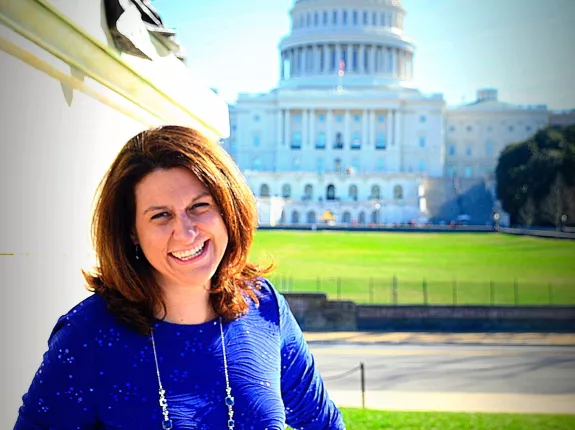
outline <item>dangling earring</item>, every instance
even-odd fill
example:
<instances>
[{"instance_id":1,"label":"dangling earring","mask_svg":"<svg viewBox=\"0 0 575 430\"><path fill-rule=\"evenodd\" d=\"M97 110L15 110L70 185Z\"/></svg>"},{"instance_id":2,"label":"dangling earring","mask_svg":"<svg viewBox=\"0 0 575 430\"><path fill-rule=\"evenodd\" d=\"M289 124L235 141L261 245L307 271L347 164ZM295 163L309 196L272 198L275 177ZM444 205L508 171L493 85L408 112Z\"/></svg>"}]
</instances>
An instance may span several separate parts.
<instances>
[{"instance_id":1,"label":"dangling earring","mask_svg":"<svg viewBox=\"0 0 575 430\"><path fill-rule=\"evenodd\" d=\"M135 246L135 257L138 261L140 258L139 253L140 247L137 243Z\"/></svg>"}]
</instances>

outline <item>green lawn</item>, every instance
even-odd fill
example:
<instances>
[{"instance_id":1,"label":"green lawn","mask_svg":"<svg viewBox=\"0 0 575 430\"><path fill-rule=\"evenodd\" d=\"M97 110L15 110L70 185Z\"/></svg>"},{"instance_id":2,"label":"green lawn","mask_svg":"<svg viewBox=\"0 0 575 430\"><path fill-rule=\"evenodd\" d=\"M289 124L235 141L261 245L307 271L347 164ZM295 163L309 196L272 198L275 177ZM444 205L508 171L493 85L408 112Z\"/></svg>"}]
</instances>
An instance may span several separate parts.
<instances>
[{"instance_id":1,"label":"green lawn","mask_svg":"<svg viewBox=\"0 0 575 430\"><path fill-rule=\"evenodd\" d=\"M426 294L429 304L486 304L492 302L496 304L543 304L551 302L555 304L575 304L575 241L535 238L489 233L482 234L464 233L413 233L306 231L278 231L262 230L257 232L251 258L261 262L272 260L277 263L277 271L270 277L281 291L325 291L332 298L348 299L365 303L422 303ZM394 276L396 288L394 293Z\"/></svg>"},{"instance_id":2,"label":"green lawn","mask_svg":"<svg viewBox=\"0 0 575 430\"><path fill-rule=\"evenodd\" d=\"M575 428L575 416L568 415L522 414L455 413L423 412L395 412L341 408L348 430L374 430L378 429L401 430L540 430L570 430Z\"/></svg>"}]
</instances>

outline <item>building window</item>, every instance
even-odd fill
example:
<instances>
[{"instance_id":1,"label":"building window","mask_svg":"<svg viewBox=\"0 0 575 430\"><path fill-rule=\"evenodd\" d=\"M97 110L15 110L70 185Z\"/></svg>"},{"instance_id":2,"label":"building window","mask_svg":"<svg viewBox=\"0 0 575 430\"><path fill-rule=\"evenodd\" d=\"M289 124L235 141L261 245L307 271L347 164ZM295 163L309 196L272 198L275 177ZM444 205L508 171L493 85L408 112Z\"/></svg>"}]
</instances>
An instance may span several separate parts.
<instances>
[{"instance_id":1,"label":"building window","mask_svg":"<svg viewBox=\"0 0 575 430\"><path fill-rule=\"evenodd\" d=\"M342 16L342 23L343 25L347 25L347 12L348 11L344 10Z\"/></svg>"},{"instance_id":2,"label":"building window","mask_svg":"<svg viewBox=\"0 0 575 430\"><path fill-rule=\"evenodd\" d=\"M371 189L371 194L370 199L372 200L376 200L381 198L380 187L377 185L373 185Z\"/></svg>"},{"instance_id":3,"label":"building window","mask_svg":"<svg viewBox=\"0 0 575 430\"><path fill-rule=\"evenodd\" d=\"M359 214L358 219L358 223L361 224L365 224L365 214L362 210Z\"/></svg>"},{"instance_id":4,"label":"building window","mask_svg":"<svg viewBox=\"0 0 575 430\"><path fill-rule=\"evenodd\" d=\"M351 215L349 211L345 211L343 214L343 223L351 223Z\"/></svg>"},{"instance_id":5,"label":"building window","mask_svg":"<svg viewBox=\"0 0 575 430\"><path fill-rule=\"evenodd\" d=\"M380 25L384 27L385 25L385 12L382 12L380 16Z\"/></svg>"},{"instance_id":6,"label":"building window","mask_svg":"<svg viewBox=\"0 0 575 430\"><path fill-rule=\"evenodd\" d=\"M326 200L335 200L335 186L331 184L327 186L326 191Z\"/></svg>"},{"instance_id":7,"label":"building window","mask_svg":"<svg viewBox=\"0 0 575 430\"><path fill-rule=\"evenodd\" d=\"M472 175L472 170L471 166L466 166L464 170L464 174L466 178L470 178Z\"/></svg>"},{"instance_id":8,"label":"building window","mask_svg":"<svg viewBox=\"0 0 575 430\"><path fill-rule=\"evenodd\" d=\"M378 172L382 172L385 171L384 163L384 159L380 158L378 159L377 160L376 169Z\"/></svg>"},{"instance_id":9,"label":"building window","mask_svg":"<svg viewBox=\"0 0 575 430\"><path fill-rule=\"evenodd\" d=\"M426 143L426 139L425 136L420 136L419 139L419 146L422 148L424 148Z\"/></svg>"},{"instance_id":10,"label":"building window","mask_svg":"<svg viewBox=\"0 0 575 430\"><path fill-rule=\"evenodd\" d=\"M337 25L337 14L338 16L337 10L334 10L333 12L332 19L332 23L333 25Z\"/></svg>"},{"instance_id":11,"label":"building window","mask_svg":"<svg viewBox=\"0 0 575 430\"><path fill-rule=\"evenodd\" d=\"M385 120L385 116L383 115L379 115L378 118L378 122L383 123Z\"/></svg>"},{"instance_id":12,"label":"building window","mask_svg":"<svg viewBox=\"0 0 575 430\"><path fill-rule=\"evenodd\" d=\"M532 131L532 127L530 126L526 126L526 132L530 132Z\"/></svg>"},{"instance_id":13,"label":"building window","mask_svg":"<svg viewBox=\"0 0 575 430\"><path fill-rule=\"evenodd\" d=\"M425 161L423 160L419 160L418 167L419 172L424 172L425 170Z\"/></svg>"},{"instance_id":14,"label":"building window","mask_svg":"<svg viewBox=\"0 0 575 430\"><path fill-rule=\"evenodd\" d=\"M356 114L355 114L353 118L354 122L359 123L361 119L360 115Z\"/></svg>"},{"instance_id":15,"label":"building window","mask_svg":"<svg viewBox=\"0 0 575 430\"><path fill-rule=\"evenodd\" d=\"M456 149L455 144L451 143L450 143L448 148L448 152L450 156L454 156L456 153Z\"/></svg>"},{"instance_id":16,"label":"building window","mask_svg":"<svg viewBox=\"0 0 575 430\"><path fill-rule=\"evenodd\" d=\"M253 162L252 167L254 171L260 171L261 169L261 162L259 158L257 157L253 159Z\"/></svg>"},{"instance_id":17,"label":"building window","mask_svg":"<svg viewBox=\"0 0 575 430\"><path fill-rule=\"evenodd\" d=\"M448 132L455 132L455 128L454 126L450 126L448 130L450 131Z\"/></svg>"},{"instance_id":18,"label":"building window","mask_svg":"<svg viewBox=\"0 0 575 430\"><path fill-rule=\"evenodd\" d=\"M471 156L472 154L472 150L471 146L468 145L466 148L466 156Z\"/></svg>"},{"instance_id":19,"label":"building window","mask_svg":"<svg viewBox=\"0 0 575 430\"><path fill-rule=\"evenodd\" d=\"M297 122L301 122L302 117L301 114L295 114L294 117L294 121Z\"/></svg>"},{"instance_id":20,"label":"building window","mask_svg":"<svg viewBox=\"0 0 575 430\"><path fill-rule=\"evenodd\" d=\"M336 115L335 120L336 118L336 122L341 123L343 122L343 116L341 115Z\"/></svg>"},{"instance_id":21,"label":"building window","mask_svg":"<svg viewBox=\"0 0 575 430\"><path fill-rule=\"evenodd\" d=\"M299 222L299 214L298 212L294 210L292 213L291 220L292 224L298 224Z\"/></svg>"},{"instance_id":22,"label":"building window","mask_svg":"<svg viewBox=\"0 0 575 430\"><path fill-rule=\"evenodd\" d=\"M351 149L360 149L361 147L360 134L359 132L355 132L354 131L351 145Z\"/></svg>"},{"instance_id":23,"label":"building window","mask_svg":"<svg viewBox=\"0 0 575 430\"><path fill-rule=\"evenodd\" d=\"M328 13L329 12L325 11L323 13L323 24L324 26L328 24Z\"/></svg>"},{"instance_id":24,"label":"building window","mask_svg":"<svg viewBox=\"0 0 575 430\"><path fill-rule=\"evenodd\" d=\"M403 198L403 189L401 185L396 185L394 188L394 198L398 200L404 199Z\"/></svg>"},{"instance_id":25,"label":"building window","mask_svg":"<svg viewBox=\"0 0 575 430\"><path fill-rule=\"evenodd\" d=\"M427 116L423 115L421 116L420 117L420 123L425 123L426 121L426 117Z\"/></svg>"},{"instance_id":26,"label":"building window","mask_svg":"<svg viewBox=\"0 0 575 430\"><path fill-rule=\"evenodd\" d=\"M259 122L260 120L260 116L258 115L254 115L253 119L255 123L256 122Z\"/></svg>"},{"instance_id":27,"label":"building window","mask_svg":"<svg viewBox=\"0 0 575 430\"><path fill-rule=\"evenodd\" d=\"M315 12L314 17L314 25L317 27L319 24L319 16L318 12Z\"/></svg>"},{"instance_id":28,"label":"building window","mask_svg":"<svg viewBox=\"0 0 575 430\"><path fill-rule=\"evenodd\" d=\"M514 126L509 126L508 129L509 132L513 132L514 130Z\"/></svg>"},{"instance_id":29,"label":"building window","mask_svg":"<svg viewBox=\"0 0 575 430\"><path fill-rule=\"evenodd\" d=\"M378 132L377 134L376 145L376 149L386 149L386 143L385 134L382 132Z\"/></svg>"},{"instance_id":30,"label":"building window","mask_svg":"<svg viewBox=\"0 0 575 430\"><path fill-rule=\"evenodd\" d=\"M311 200L313 197L313 186L310 184L306 184L304 188L304 200Z\"/></svg>"},{"instance_id":31,"label":"building window","mask_svg":"<svg viewBox=\"0 0 575 430\"><path fill-rule=\"evenodd\" d=\"M358 23L358 13L355 9L353 12L353 25L357 25Z\"/></svg>"},{"instance_id":32,"label":"building window","mask_svg":"<svg viewBox=\"0 0 575 430\"><path fill-rule=\"evenodd\" d=\"M312 224L316 223L316 215L314 211L310 211L307 213L306 220L308 224Z\"/></svg>"},{"instance_id":33,"label":"building window","mask_svg":"<svg viewBox=\"0 0 575 430\"><path fill-rule=\"evenodd\" d=\"M334 160L334 171L340 173L341 171L341 159L338 158Z\"/></svg>"},{"instance_id":34,"label":"building window","mask_svg":"<svg viewBox=\"0 0 575 430\"><path fill-rule=\"evenodd\" d=\"M378 13L374 12L372 14L372 25L375 26L377 25L377 14Z\"/></svg>"},{"instance_id":35,"label":"building window","mask_svg":"<svg viewBox=\"0 0 575 430\"><path fill-rule=\"evenodd\" d=\"M320 114L319 116L318 114L318 118L319 122L325 122L325 116L324 114Z\"/></svg>"},{"instance_id":36,"label":"building window","mask_svg":"<svg viewBox=\"0 0 575 430\"><path fill-rule=\"evenodd\" d=\"M318 138L316 144L316 149L325 149L326 147L326 136L325 132L319 132L318 134Z\"/></svg>"},{"instance_id":37,"label":"building window","mask_svg":"<svg viewBox=\"0 0 575 430\"><path fill-rule=\"evenodd\" d=\"M336 149L343 149L344 145L342 134L341 132L337 132L335 138L335 140L333 148Z\"/></svg>"},{"instance_id":38,"label":"building window","mask_svg":"<svg viewBox=\"0 0 575 430\"><path fill-rule=\"evenodd\" d=\"M369 12L365 11L363 13L363 24L366 25L368 24L368 13Z\"/></svg>"},{"instance_id":39,"label":"building window","mask_svg":"<svg viewBox=\"0 0 575 430\"><path fill-rule=\"evenodd\" d=\"M494 146L492 141L491 140L487 140L486 142L485 149L486 155L491 156L493 155L494 150Z\"/></svg>"},{"instance_id":40,"label":"building window","mask_svg":"<svg viewBox=\"0 0 575 430\"><path fill-rule=\"evenodd\" d=\"M448 175L450 178L454 178L456 173L455 167L453 166L448 166Z\"/></svg>"},{"instance_id":41,"label":"building window","mask_svg":"<svg viewBox=\"0 0 575 430\"><path fill-rule=\"evenodd\" d=\"M490 132L491 132L493 128L491 125L487 127L487 131Z\"/></svg>"},{"instance_id":42,"label":"building window","mask_svg":"<svg viewBox=\"0 0 575 430\"><path fill-rule=\"evenodd\" d=\"M472 126L467 126L466 129L467 132L471 132L472 130Z\"/></svg>"},{"instance_id":43,"label":"building window","mask_svg":"<svg viewBox=\"0 0 575 430\"><path fill-rule=\"evenodd\" d=\"M358 189L356 185L351 185L349 188L349 196L352 200L357 201L358 197Z\"/></svg>"},{"instance_id":44,"label":"building window","mask_svg":"<svg viewBox=\"0 0 575 430\"><path fill-rule=\"evenodd\" d=\"M254 134L253 137L253 146L257 148L258 147L260 146L260 135L258 134Z\"/></svg>"},{"instance_id":45,"label":"building window","mask_svg":"<svg viewBox=\"0 0 575 430\"><path fill-rule=\"evenodd\" d=\"M288 184L284 184L282 188L282 197L285 198L290 198L291 196L291 186Z\"/></svg>"},{"instance_id":46,"label":"building window","mask_svg":"<svg viewBox=\"0 0 575 430\"><path fill-rule=\"evenodd\" d=\"M270 190L268 185L266 184L262 184L260 188L260 197L269 197L270 195Z\"/></svg>"},{"instance_id":47,"label":"building window","mask_svg":"<svg viewBox=\"0 0 575 430\"><path fill-rule=\"evenodd\" d=\"M301 149L302 139L302 133L299 131L295 131L293 134L293 138L291 146L292 149Z\"/></svg>"}]
</instances>

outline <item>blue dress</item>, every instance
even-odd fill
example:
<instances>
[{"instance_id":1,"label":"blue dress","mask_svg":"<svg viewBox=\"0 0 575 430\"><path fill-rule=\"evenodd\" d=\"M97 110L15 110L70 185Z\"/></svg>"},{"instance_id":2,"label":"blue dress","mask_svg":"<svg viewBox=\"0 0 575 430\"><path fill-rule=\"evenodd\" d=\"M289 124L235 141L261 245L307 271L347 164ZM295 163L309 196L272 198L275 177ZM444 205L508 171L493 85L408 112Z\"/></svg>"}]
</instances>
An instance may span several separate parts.
<instances>
[{"instance_id":1,"label":"blue dress","mask_svg":"<svg viewBox=\"0 0 575 430\"><path fill-rule=\"evenodd\" d=\"M15 430L47 429L64 430L106 429L161 430L163 418L158 395L158 382L150 337L137 333L115 319L100 296L92 295L59 319L49 339L49 347L28 391L24 396ZM267 281L261 281L260 306L252 304L246 315L223 325L231 390L235 399L234 410L235 430L284 430L286 423L295 429L345 429L341 413L329 398L306 343L284 297ZM226 388L219 323L217 319L198 325L180 325L156 320L154 333L161 377L174 429L227 430L227 408L224 402Z\"/></svg>"}]
</instances>

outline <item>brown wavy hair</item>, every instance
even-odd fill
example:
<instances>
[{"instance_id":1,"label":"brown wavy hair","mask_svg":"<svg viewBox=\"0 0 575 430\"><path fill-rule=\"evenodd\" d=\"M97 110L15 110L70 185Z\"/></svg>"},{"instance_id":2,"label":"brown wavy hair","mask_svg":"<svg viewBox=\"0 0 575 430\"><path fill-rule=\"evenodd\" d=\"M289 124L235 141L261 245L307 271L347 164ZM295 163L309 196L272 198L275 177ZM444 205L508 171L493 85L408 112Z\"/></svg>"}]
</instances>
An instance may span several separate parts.
<instances>
[{"instance_id":1,"label":"brown wavy hair","mask_svg":"<svg viewBox=\"0 0 575 430\"><path fill-rule=\"evenodd\" d=\"M228 245L221 262L211 281L210 300L216 314L229 321L247 312L250 298L257 304L257 279L273 271L273 265L262 267L247 261L257 223L257 215L254 197L243 176L232 159L218 143L209 140L194 129L178 126L163 126L142 132L130 139L121 150L101 182L98 190L92 225L92 237L98 262L93 273L84 272L88 289L104 298L110 311L122 322L142 334L148 334L157 310L161 309L165 319L167 309L161 290L154 277L152 268L143 255L137 260L132 235L135 230L135 186L147 175L155 170L182 167L190 170L209 191L219 208L228 233Z\"/></svg>"}]
</instances>

